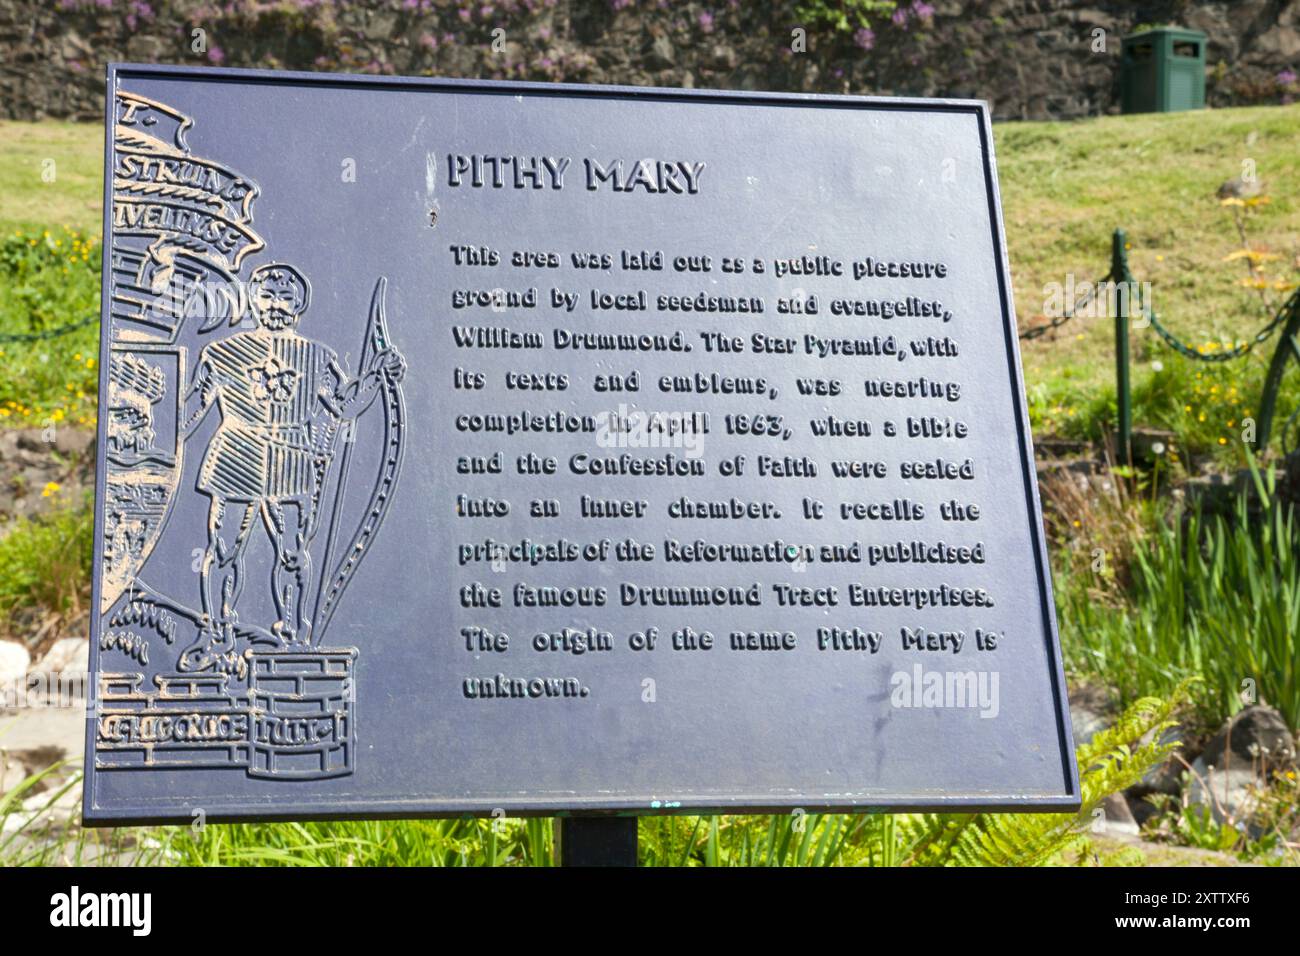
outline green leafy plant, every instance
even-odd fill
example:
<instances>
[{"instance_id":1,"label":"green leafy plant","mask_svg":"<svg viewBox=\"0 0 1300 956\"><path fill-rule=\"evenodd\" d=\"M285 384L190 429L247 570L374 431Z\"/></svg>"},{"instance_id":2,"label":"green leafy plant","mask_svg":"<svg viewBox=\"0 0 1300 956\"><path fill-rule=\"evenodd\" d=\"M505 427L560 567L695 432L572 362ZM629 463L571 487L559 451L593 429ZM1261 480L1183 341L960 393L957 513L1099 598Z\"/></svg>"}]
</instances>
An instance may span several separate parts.
<instances>
[{"instance_id":1,"label":"green leafy plant","mask_svg":"<svg viewBox=\"0 0 1300 956\"><path fill-rule=\"evenodd\" d=\"M19 229L0 239L0 424L34 427L61 427L71 424L92 427L99 372L97 366L100 298L100 243L76 231L63 229L29 233Z\"/></svg>"},{"instance_id":2,"label":"green leafy plant","mask_svg":"<svg viewBox=\"0 0 1300 956\"><path fill-rule=\"evenodd\" d=\"M1237 498L1234 515L1203 514L1199 506L1163 522L1133 549L1128 568L1132 581L1127 607L1101 607L1090 595L1086 572L1066 571L1060 578L1063 647L1072 670L1095 677L1114 690L1121 701L1152 693L1166 693L1186 677L1204 677L1195 699L1205 723L1216 725L1243 706L1242 690L1250 680L1259 697L1278 709L1292 729L1300 725L1300 660L1293 636L1300 632L1300 533L1292 507L1278 499L1272 471L1261 473L1252 460L1257 506L1244 494Z\"/></svg>"},{"instance_id":3,"label":"green leafy plant","mask_svg":"<svg viewBox=\"0 0 1300 956\"><path fill-rule=\"evenodd\" d=\"M1068 853L1086 850L1089 842L1086 829L1093 819L1093 812L1105 797L1135 784L1152 768L1162 763L1178 745L1161 741L1161 732L1174 724L1173 715L1186 698L1188 684L1179 685L1167 699L1149 697L1136 700L1111 727L1096 734L1090 742L1077 749L1076 758L1080 773L1081 809L1077 814L934 814L908 818L903 827L903 839L908 845L904 860L917 865L998 866L1028 866L1062 862Z\"/></svg>"},{"instance_id":4,"label":"green leafy plant","mask_svg":"<svg viewBox=\"0 0 1300 956\"><path fill-rule=\"evenodd\" d=\"M795 4L795 15L801 22L812 26L825 25L839 33L851 33L857 30L870 28L873 21L891 15L898 6L894 0L827 0L805 0Z\"/></svg>"},{"instance_id":5,"label":"green leafy plant","mask_svg":"<svg viewBox=\"0 0 1300 956\"><path fill-rule=\"evenodd\" d=\"M36 607L64 617L73 616L88 602L92 550L93 520L89 494L84 501L58 509L45 515L18 521L0 540L0 632L8 630L11 616L19 608Z\"/></svg>"}]
</instances>

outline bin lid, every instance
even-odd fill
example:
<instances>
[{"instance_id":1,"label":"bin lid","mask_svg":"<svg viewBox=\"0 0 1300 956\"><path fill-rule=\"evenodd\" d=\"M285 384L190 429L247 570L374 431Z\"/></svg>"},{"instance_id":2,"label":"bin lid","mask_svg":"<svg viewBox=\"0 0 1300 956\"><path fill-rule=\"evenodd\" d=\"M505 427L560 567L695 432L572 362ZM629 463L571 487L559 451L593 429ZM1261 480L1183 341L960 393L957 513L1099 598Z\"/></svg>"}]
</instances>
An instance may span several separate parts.
<instances>
[{"instance_id":1,"label":"bin lid","mask_svg":"<svg viewBox=\"0 0 1300 956\"><path fill-rule=\"evenodd\" d=\"M1207 34L1201 31L1186 28L1161 26L1142 29L1122 37L1122 42L1126 43L1139 39L1147 40L1160 36L1170 36L1176 39L1194 40L1202 42L1207 41Z\"/></svg>"}]
</instances>

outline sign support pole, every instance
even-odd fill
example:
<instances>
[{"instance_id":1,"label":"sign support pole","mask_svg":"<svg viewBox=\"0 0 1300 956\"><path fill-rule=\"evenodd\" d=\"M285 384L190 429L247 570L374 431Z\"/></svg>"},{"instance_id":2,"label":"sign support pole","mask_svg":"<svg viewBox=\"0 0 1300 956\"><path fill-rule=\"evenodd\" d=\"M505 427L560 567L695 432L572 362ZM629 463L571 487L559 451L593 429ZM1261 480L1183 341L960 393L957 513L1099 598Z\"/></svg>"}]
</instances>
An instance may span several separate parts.
<instances>
[{"instance_id":1,"label":"sign support pole","mask_svg":"<svg viewBox=\"0 0 1300 956\"><path fill-rule=\"evenodd\" d=\"M557 818L555 827L556 855L562 867L635 867L637 863L637 817L576 815Z\"/></svg>"}]
</instances>

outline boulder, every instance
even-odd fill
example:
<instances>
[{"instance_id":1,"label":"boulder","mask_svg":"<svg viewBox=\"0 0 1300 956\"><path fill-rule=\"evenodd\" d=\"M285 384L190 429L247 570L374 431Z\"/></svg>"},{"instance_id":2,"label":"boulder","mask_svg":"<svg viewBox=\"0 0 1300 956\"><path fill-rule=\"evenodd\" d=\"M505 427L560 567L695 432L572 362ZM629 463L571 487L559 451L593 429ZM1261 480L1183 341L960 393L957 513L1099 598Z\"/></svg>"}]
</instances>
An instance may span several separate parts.
<instances>
[{"instance_id":1,"label":"boulder","mask_svg":"<svg viewBox=\"0 0 1300 956\"><path fill-rule=\"evenodd\" d=\"M1265 705L1253 705L1245 708L1227 721L1217 734L1207 743L1200 758L1205 766L1217 769L1269 770L1290 768L1296 764L1296 749L1294 737L1281 715L1274 709Z\"/></svg>"},{"instance_id":2,"label":"boulder","mask_svg":"<svg viewBox=\"0 0 1300 956\"><path fill-rule=\"evenodd\" d=\"M1210 768L1199 758L1193 763L1191 779L1186 794L1189 804L1208 806L1216 822L1243 827L1258 808L1258 791L1263 785L1263 781L1248 767L1223 770Z\"/></svg>"},{"instance_id":3,"label":"boulder","mask_svg":"<svg viewBox=\"0 0 1300 956\"><path fill-rule=\"evenodd\" d=\"M1139 833L1140 827L1123 794L1119 793L1114 793L1109 795L1103 800L1102 807L1104 811L1106 833L1113 835L1123 834L1134 835Z\"/></svg>"},{"instance_id":4,"label":"boulder","mask_svg":"<svg viewBox=\"0 0 1300 956\"><path fill-rule=\"evenodd\" d=\"M1182 776L1186 771L1185 759L1190 759L1181 747L1162 763L1150 769L1137 784L1129 789L1134 796L1141 796L1152 793L1162 793L1176 796L1182 792ZM1164 729L1160 736L1159 743L1163 745L1172 744L1183 744L1186 738L1183 730L1179 725ZM1148 738L1143 738L1142 745L1150 742Z\"/></svg>"},{"instance_id":5,"label":"boulder","mask_svg":"<svg viewBox=\"0 0 1300 956\"><path fill-rule=\"evenodd\" d=\"M11 691L20 690L25 684L26 675L31 662L30 653L24 645L13 641L0 641L0 702Z\"/></svg>"},{"instance_id":6,"label":"boulder","mask_svg":"<svg viewBox=\"0 0 1300 956\"><path fill-rule=\"evenodd\" d=\"M1077 748L1089 742L1096 733L1106 728L1109 723L1106 719L1093 711L1081 705L1071 704L1070 711L1074 745Z\"/></svg>"},{"instance_id":7,"label":"boulder","mask_svg":"<svg viewBox=\"0 0 1300 956\"><path fill-rule=\"evenodd\" d=\"M71 674L82 674L88 671L89 642L87 638L77 637L58 639L32 670L48 674L66 673Z\"/></svg>"}]
</instances>

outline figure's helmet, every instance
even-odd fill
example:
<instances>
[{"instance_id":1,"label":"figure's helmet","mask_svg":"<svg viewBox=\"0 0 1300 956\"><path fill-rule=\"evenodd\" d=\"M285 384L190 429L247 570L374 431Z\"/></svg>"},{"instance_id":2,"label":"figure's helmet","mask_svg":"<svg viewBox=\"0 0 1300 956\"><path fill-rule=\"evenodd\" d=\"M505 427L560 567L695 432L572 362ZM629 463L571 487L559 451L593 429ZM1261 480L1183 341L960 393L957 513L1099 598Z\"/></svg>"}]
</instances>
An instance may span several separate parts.
<instances>
[{"instance_id":1,"label":"figure's helmet","mask_svg":"<svg viewBox=\"0 0 1300 956\"><path fill-rule=\"evenodd\" d=\"M248 288L251 305L260 325L267 330L275 331L294 326L309 304L310 287L306 278L293 266L280 263L267 263L256 268L250 275Z\"/></svg>"}]
</instances>

